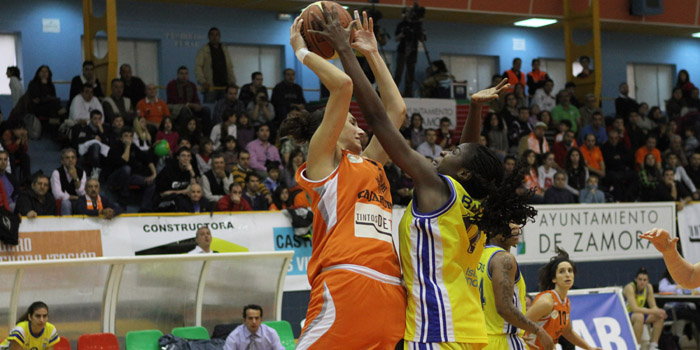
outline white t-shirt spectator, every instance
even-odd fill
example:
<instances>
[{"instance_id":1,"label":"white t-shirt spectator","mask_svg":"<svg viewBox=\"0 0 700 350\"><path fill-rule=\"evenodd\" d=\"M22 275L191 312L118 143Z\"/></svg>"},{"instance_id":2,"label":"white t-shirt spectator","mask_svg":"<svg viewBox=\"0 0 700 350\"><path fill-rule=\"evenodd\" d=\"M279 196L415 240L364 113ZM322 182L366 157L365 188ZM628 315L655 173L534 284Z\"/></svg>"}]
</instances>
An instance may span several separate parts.
<instances>
[{"instance_id":1,"label":"white t-shirt spectator","mask_svg":"<svg viewBox=\"0 0 700 350\"><path fill-rule=\"evenodd\" d=\"M416 148L417 152L426 157L431 157L429 158L434 159L441 155L442 149L438 144L434 144L431 149L431 147L426 140Z\"/></svg>"},{"instance_id":2,"label":"white t-shirt spectator","mask_svg":"<svg viewBox=\"0 0 700 350\"><path fill-rule=\"evenodd\" d=\"M537 104L540 108L540 110L545 110L550 112L556 105L556 97L552 91L548 96L542 87L536 90L532 103Z\"/></svg>"},{"instance_id":3,"label":"white t-shirt spectator","mask_svg":"<svg viewBox=\"0 0 700 350\"><path fill-rule=\"evenodd\" d=\"M98 98L94 96L91 101L85 101L82 95L77 95L73 100L70 107L70 118L74 121L84 120L88 122L90 121L90 113L94 110L98 110L103 114L102 120L104 123L104 114L102 106Z\"/></svg>"},{"instance_id":4,"label":"white t-shirt spectator","mask_svg":"<svg viewBox=\"0 0 700 350\"><path fill-rule=\"evenodd\" d=\"M557 173L557 169L551 168L547 171L543 165L538 167L538 177L539 185L544 191L553 185L554 181L553 177Z\"/></svg>"}]
</instances>

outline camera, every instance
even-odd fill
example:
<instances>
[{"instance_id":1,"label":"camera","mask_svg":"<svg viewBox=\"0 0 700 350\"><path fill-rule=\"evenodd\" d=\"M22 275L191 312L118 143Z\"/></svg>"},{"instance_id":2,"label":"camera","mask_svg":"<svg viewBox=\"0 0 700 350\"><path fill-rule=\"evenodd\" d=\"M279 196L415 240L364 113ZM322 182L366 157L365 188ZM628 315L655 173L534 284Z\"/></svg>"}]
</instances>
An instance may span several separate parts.
<instances>
[{"instance_id":1,"label":"camera","mask_svg":"<svg viewBox=\"0 0 700 350\"><path fill-rule=\"evenodd\" d=\"M419 6L418 2L415 2L413 6L409 9L409 13L407 17L408 21L413 22L418 22L424 19L424 18L426 11L425 7L421 6Z\"/></svg>"}]
</instances>

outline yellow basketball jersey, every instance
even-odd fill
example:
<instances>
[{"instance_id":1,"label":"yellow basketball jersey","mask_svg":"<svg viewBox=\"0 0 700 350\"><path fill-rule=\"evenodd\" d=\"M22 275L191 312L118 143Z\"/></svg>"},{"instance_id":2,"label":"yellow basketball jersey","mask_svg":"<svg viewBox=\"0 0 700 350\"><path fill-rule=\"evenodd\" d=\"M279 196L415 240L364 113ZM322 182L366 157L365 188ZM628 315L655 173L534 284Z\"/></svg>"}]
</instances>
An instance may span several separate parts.
<instances>
[{"instance_id":1,"label":"yellow basketball jersey","mask_svg":"<svg viewBox=\"0 0 700 350\"><path fill-rule=\"evenodd\" d=\"M402 218L399 226L401 262L408 295L406 315L406 328L404 338L409 341L425 343L440 342L452 342L486 344L487 340L483 313L481 309L476 271L484 246L485 235L474 225L470 224L470 219L479 209L480 203L471 197L458 182L447 176L442 176L451 189L450 199L443 207L431 213L419 213L412 201Z\"/></svg>"},{"instance_id":2,"label":"yellow basketball jersey","mask_svg":"<svg viewBox=\"0 0 700 350\"><path fill-rule=\"evenodd\" d=\"M59 342L60 338L57 333L55 326L47 322L41 333L37 334L33 334L31 331L31 326L29 321L24 321L17 324L16 327L11 330L7 339L0 345L0 349L9 349L10 345L8 341L12 340L21 345L23 349L42 350L52 347Z\"/></svg>"},{"instance_id":3,"label":"yellow basketball jersey","mask_svg":"<svg viewBox=\"0 0 700 350\"><path fill-rule=\"evenodd\" d=\"M481 302L484 314L486 325L486 331L488 335L518 334L523 335L523 331L508 323L499 315L496 309L495 298L493 290L493 286L492 277L488 269L491 260L496 253L506 251L502 248L494 245L486 245L478 265L477 274L479 281L479 289L481 297ZM517 276L514 286L512 301L517 309L525 314L525 302L526 286L519 267L516 262Z\"/></svg>"},{"instance_id":4,"label":"yellow basketball jersey","mask_svg":"<svg viewBox=\"0 0 700 350\"><path fill-rule=\"evenodd\" d=\"M635 293L635 301L636 305L640 307L644 307L647 301L649 286L649 285L643 290L640 293L638 290L635 282L633 281L628 284L628 285L632 285L632 287ZM631 313L631 308L628 301L627 307L627 311Z\"/></svg>"}]
</instances>

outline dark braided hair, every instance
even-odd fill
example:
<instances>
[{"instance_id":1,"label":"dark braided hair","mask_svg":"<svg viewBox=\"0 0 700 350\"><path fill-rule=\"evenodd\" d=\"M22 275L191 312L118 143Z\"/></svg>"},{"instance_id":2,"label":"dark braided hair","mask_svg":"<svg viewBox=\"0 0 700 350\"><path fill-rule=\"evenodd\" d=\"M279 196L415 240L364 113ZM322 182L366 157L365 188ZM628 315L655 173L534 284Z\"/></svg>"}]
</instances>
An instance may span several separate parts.
<instances>
[{"instance_id":1,"label":"dark braided hair","mask_svg":"<svg viewBox=\"0 0 700 350\"><path fill-rule=\"evenodd\" d=\"M567 262L571 264L575 276L576 273L576 268L574 263L570 260L569 255L565 250L559 247L555 247L555 251L557 255L551 258L549 262L545 265L540 268L538 272L539 276L539 282L538 286L540 291L544 291L554 289L555 285L552 281L555 278L557 269L559 264L563 262Z\"/></svg>"}]
</instances>

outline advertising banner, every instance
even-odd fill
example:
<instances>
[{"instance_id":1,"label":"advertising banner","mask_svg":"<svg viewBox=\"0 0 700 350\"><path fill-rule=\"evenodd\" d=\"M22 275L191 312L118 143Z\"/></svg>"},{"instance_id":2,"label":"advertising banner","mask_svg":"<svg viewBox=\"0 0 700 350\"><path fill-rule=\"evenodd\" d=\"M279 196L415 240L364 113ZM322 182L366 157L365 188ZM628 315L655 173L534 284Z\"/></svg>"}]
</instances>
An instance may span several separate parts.
<instances>
[{"instance_id":1,"label":"advertising banner","mask_svg":"<svg viewBox=\"0 0 700 350\"><path fill-rule=\"evenodd\" d=\"M680 243L682 247L683 255L686 259L692 263L700 262L700 203L693 204L685 206L683 210L678 213L678 224Z\"/></svg>"},{"instance_id":2,"label":"advertising banner","mask_svg":"<svg viewBox=\"0 0 700 350\"><path fill-rule=\"evenodd\" d=\"M607 288L603 289L571 290L568 296L571 302L571 319L572 329L591 345L605 349L630 350L636 349L636 341L623 300L620 288Z\"/></svg>"},{"instance_id":3,"label":"advertising banner","mask_svg":"<svg viewBox=\"0 0 700 350\"><path fill-rule=\"evenodd\" d=\"M421 114L423 121L422 125L424 129L439 129L439 123L441 118L446 117L450 119L452 127L453 129L457 124L457 115L456 100L452 99L438 99L416 98L404 98L407 108L407 114L410 116L415 113Z\"/></svg>"}]
</instances>

